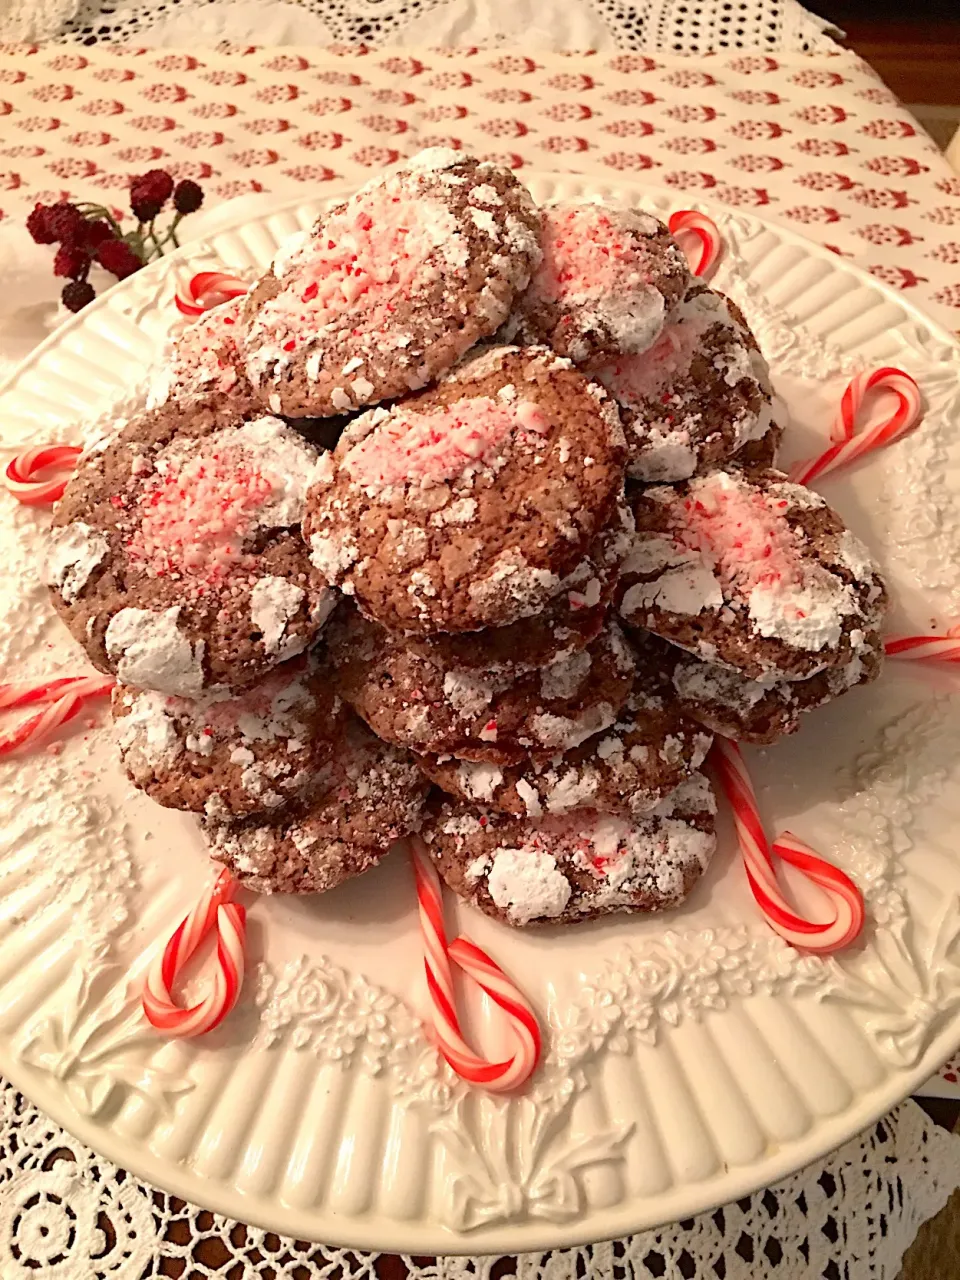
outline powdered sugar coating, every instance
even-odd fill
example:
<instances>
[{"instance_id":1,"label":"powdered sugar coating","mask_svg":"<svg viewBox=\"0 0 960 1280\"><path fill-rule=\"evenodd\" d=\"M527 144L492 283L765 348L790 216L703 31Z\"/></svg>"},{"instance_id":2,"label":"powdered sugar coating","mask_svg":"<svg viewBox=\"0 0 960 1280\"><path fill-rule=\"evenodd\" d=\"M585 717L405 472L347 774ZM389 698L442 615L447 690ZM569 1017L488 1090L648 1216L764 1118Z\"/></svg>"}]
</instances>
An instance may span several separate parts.
<instances>
[{"instance_id":1,"label":"powdered sugar coating","mask_svg":"<svg viewBox=\"0 0 960 1280\"><path fill-rule=\"evenodd\" d=\"M394 397L427 384L480 339L494 332L540 259L538 214L530 196L509 171L453 152L442 152L446 164L424 163L417 157L371 182L321 217L310 236L282 249L274 267L249 296L244 349L247 373L264 402L291 416L334 414ZM484 204L481 218L469 198L476 187L495 191L498 200Z\"/></svg>"},{"instance_id":2,"label":"powdered sugar coating","mask_svg":"<svg viewBox=\"0 0 960 1280\"><path fill-rule=\"evenodd\" d=\"M428 786L408 754L374 738L353 718L344 725L336 741L332 760L315 776L309 795L281 811L269 824L255 817L229 823L210 818L202 824L213 858L228 865L242 884L258 893L320 893L378 864L393 842L417 829Z\"/></svg>"},{"instance_id":3,"label":"powdered sugar coating","mask_svg":"<svg viewBox=\"0 0 960 1280\"><path fill-rule=\"evenodd\" d=\"M174 605L160 613L136 608L124 608L114 615L106 628L105 643L107 655L114 663L118 678L125 683L171 695L194 698L203 688L204 678L202 659L205 645L203 639L192 642L179 628L180 607Z\"/></svg>"},{"instance_id":4,"label":"powdered sugar coating","mask_svg":"<svg viewBox=\"0 0 960 1280\"><path fill-rule=\"evenodd\" d=\"M81 521L74 521L64 527L52 529L48 543L44 571L44 580L48 585L57 589L68 604L72 604L83 589L93 572L102 562L109 552L109 543L104 535L95 531L91 526Z\"/></svg>"},{"instance_id":5,"label":"powdered sugar coating","mask_svg":"<svg viewBox=\"0 0 960 1280\"><path fill-rule=\"evenodd\" d=\"M540 695L547 701L570 698L575 694L589 675L593 659L588 649L557 660L540 671Z\"/></svg>"},{"instance_id":6,"label":"powdered sugar coating","mask_svg":"<svg viewBox=\"0 0 960 1280\"><path fill-rule=\"evenodd\" d=\"M243 686L307 646L316 636L336 598L312 567L298 530L318 456L316 450L281 420L265 416L247 422L206 405L182 412L169 405L135 419L99 451L85 453L54 514L53 542L75 544L79 525L88 530L73 553L61 548L51 581L55 603L73 633L100 670L115 671L124 682L188 697L216 683ZM76 553L80 557L72 571L65 561ZM131 609L115 626L113 618Z\"/></svg>"},{"instance_id":7,"label":"powdered sugar coating","mask_svg":"<svg viewBox=\"0 0 960 1280\"><path fill-rule=\"evenodd\" d=\"M536 848L511 849L501 847L492 855L490 868L485 873L488 892L496 906L505 912L511 924L524 926L537 919L554 919L561 916L570 899L572 890L569 882L559 869L556 858L544 849Z\"/></svg>"},{"instance_id":8,"label":"powdered sugar coating","mask_svg":"<svg viewBox=\"0 0 960 1280\"><path fill-rule=\"evenodd\" d=\"M647 213L595 203L556 203L543 206L543 260L506 325L503 336L527 342L544 342L575 362L591 368L615 355L644 352L657 340L666 321L685 289L690 276L682 253L662 222Z\"/></svg>"},{"instance_id":9,"label":"powdered sugar coating","mask_svg":"<svg viewBox=\"0 0 960 1280\"><path fill-rule=\"evenodd\" d=\"M236 696L229 691L209 692L191 700L119 685L112 696L115 733L122 761L132 781L159 803L171 807L222 815L274 811L310 788L319 769L330 759L343 716L342 706L318 665L301 660L277 669L251 690Z\"/></svg>"},{"instance_id":10,"label":"powdered sugar coating","mask_svg":"<svg viewBox=\"0 0 960 1280\"><path fill-rule=\"evenodd\" d=\"M620 614L631 624L646 628L707 660L736 668L755 680L772 676L797 680L848 661L858 635L877 628L886 598L881 578L866 553L858 561L862 576L844 562L845 526L824 504L810 504L806 490L789 484L779 472L717 471L672 489L650 488L635 496L633 506L637 524L636 547L626 560L620 586Z\"/></svg>"},{"instance_id":11,"label":"powdered sugar coating","mask_svg":"<svg viewBox=\"0 0 960 1280\"><path fill-rule=\"evenodd\" d=\"M504 668L445 671L407 648L402 641L352 610L341 610L328 629L329 652L338 690L380 737L419 752L452 753L462 758L510 764L532 751L556 754L613 723L633 684L633 657L615 624L607 629L582 653L557 665L563 670L546 673L547 696L544 692L544 672L526 673Z\"/></svg>"},{"instance_id":12,"label":"powdered sugar coating","mask_svg":"<svg viewBox=\"0 0 960 1280\"><path fill-rule=\"evenodd\" d=\"M774 419L773 394L765 361L741 313L727 298L697 283L692 286L655 343L643 354L621 357L598 371L597 376L619 403L631 455L627 470L632 477L648 482L679 481L703 472L738 456L749 445L752 465L757 465L757 442L765 441L764 463L771 464L780 429Z\"/></svg>"},{"instance_id":13,"label":"powdered sugar coating","mask_svg":"<svg viewBox=\"0 0 960 1280\"><path fill-rule=\"evenodd\" d=\"M611 518L623 481L624 443L615 408L603 391L541 349L494 348L476 352L433 387L387 410L376 409L351 422L310 492L305 530L315 567L333 584L354 596L365 613L393 629L424 635L504 625L537 613L559 592L563 578L578 566L591 542Z\"/></svg>"},{"instance_id":14,"label":"powdered sugar coating","mask_svg":"<svg viewBox=\"0 0 960 1280\"><path fill-rule=\"evenodd\" d=\"M431 802L421 833L447 885L462 898L509 925L570 923L616 912L652 912L676 906L690 891L708 865L715 849L714 816L717 807L708 782L702 774L694 774L647 816L631 819L581 808L564 816L517 818L486 809L475 810L448 800ZM476 814L477 829L465 830L458 819Z\"/></svg>"},{"instance_id":15,"label":"powdered sugar coating","mask_svg":"<svg viewBox=\"0 0 960 1280\"><path fill-rule=\"evenodd\" d=\"M251 626L262 634L262 642L267 653L280 655L283 659L291 657L302 649L303 643L299 636L289 641L284 638L287 624L298 612L306 594L303 588L281 577L268 575L255 582L250 594ZM322 607L329 613L336 601L324 602Z\"/></svg>"}]
</instances>

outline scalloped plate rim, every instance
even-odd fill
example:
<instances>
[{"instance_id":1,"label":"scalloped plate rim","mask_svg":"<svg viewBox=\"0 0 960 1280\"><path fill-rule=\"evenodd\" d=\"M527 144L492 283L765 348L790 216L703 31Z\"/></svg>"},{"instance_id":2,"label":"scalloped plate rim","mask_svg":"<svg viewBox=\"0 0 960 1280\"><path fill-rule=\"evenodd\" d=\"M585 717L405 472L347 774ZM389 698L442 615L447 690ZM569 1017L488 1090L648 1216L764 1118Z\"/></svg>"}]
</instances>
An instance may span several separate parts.
<instances>
[{"instance_id":1,"label":"scalloped plate rim","mask_svg":"<svg viewBox=\"0 0 960 1280\"><path fill-rule=\"evenodd\" d=\"M677 1207L649 1222L630 1221L630 1207L643 1203L642 1199L624 1200L619 1209L601 1210L563 1225L532 1221L457 1233L436 1223L421 1227L405 1222L400 1230L392 1223L355 1217L348 1228L331 1212L316 1214L271 1202L276 1216L268 1216L266 1201L248 1201L244 1194L159 1159L146 1149L138 1148L134 1159L128 1159L129 1141L108 1132L69 1107L68 1095L51 1089L43 1083L48 1077L21 1064L8 1071L9 1060L0 1043L0 1067L8 1080L72 1136L138 1178L197 1207L285 1236L349 1249L411 1255L474 1256L473 1244L483 1244L483 1256L508 1255L582 1246L620 1238L707 1213L776 1183L832 1153L847 1141L872 1127L941 1067L957 1051L960 1019L956 1014L953 1031L948 1025L933 1041L918 1065L904 1072L905 1078L894 1090L888 1089L850 1125L853 1109L821 1121L799 1142L785 1145L782 1156L757 1165L688 1183L661 1198ZM28 1079L38 1087L29 1090L22 1082ZM722 1186L704 1194L721 1178ZM349 1235L339 1235L341 1224Z\"/></svg>"}]
</instances>

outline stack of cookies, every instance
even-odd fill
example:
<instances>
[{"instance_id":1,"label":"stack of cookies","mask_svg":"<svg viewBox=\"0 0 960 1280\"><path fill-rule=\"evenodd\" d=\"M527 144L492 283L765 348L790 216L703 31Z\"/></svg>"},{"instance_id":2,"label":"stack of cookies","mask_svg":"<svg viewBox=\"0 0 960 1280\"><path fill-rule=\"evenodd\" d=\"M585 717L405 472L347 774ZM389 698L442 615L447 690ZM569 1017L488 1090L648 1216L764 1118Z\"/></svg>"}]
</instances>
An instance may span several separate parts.
<instances>
[{"instance_id":1,"label":"stack of cookies","mask_svg":"<svg viewBox=\"0 0 960 1280\"><path fill-rule=\"evenodd\" d=\"M152 381L143 413L86 453L56 512L47 574L61 615L97 666L118 676L113 708L122 758L131 780L160 803L197 812L213 855L258 891L319 892L375 864L397 838L418 830L445 880L461 897L509 924L564 923L618 911L655 911L681 902L715 850L713 794L701 770L715 732L764 743L796 729L799 715L877 674L884 589L867 552L821 500L772 469L781 433L765 363L740 311L694 279L664 225L646 213L591 203L538 207L510 172L452 151L430 150L363 188L283 248L247 298L221 306L178 335Z\"/></svg>"}]
</instances>

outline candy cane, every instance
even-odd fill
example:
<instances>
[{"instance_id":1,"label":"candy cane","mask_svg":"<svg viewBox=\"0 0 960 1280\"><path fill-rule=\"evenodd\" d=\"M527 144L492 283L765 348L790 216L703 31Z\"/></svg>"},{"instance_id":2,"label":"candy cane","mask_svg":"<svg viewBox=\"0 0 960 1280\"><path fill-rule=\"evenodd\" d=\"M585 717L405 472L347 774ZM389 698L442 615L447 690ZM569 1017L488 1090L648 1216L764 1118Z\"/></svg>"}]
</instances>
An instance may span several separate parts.
<instances>
[{"instance_id":1,"label":"candy cane","mask_svg":"<svg viewBox=\"0 0 960 1280\"><path fill-rule=\"evenodd\" d=\"M421 839L414 836L411 840L411 856L415 876L427 983L432 1005L432 1020L439 1051L454 1071L465 1080L494 1092L506 1092L522 1085L536 1068L541 1053L541 1034L536 1015L524 997L489 955L462 936L448 944L443 917L442 890L437 872ZM455 964L491 998L505 1014L515 1047L511 1056L499 1062L492 1062L476 1054L464 1040L456 1007L451 962Z\"/></svg>"},{"instance_id":2,"label":"candy cane","mask_svg":"<svg viewBox=\"0 0 960 1280\"><path fill-rule=\"evenodd\" d=\"M16 456L8 463L4 475L4 484L10 494L18 501L26 505L41 505L54 503L62 496L69 477L55 479L37 480L33 478L36 473L51 468L72 472L82 451L80 447L64 445L40 445L24 451Z\"/></svg>"},{"instance_id":3,"label":"candy cane","mask_svg":"<svg viewBox=\"0 0 960 1280\"><path fill-rule=\"evenodd\" d=\"M23 747L31 748L38 745L56 729L76 717L90 699L103 696L110 692L115 682L112 678L101 676L59 678L43 682L20 682L0 685L0 710L48 702L46 709L23 721L7 734L0 736L0 755L9 754Z\"/></svg>"},{"instance_id":4,"label":"candy cane","mask_svg":"<svg viewBox=\"0 0 960 1280\"><path fill-rule=\"evenodd\" d=\"M807 484L832 471L851 464L874 450L891 444L915 427L922 417L922 400L918 386L911 376L897 368L886 367L859 375L852 380L842 396L839 413L831 431L834 443L818 456L793 465L789 477L794 483ZM897 407L887 418L857 434L857 422L864 400L871 391L891 390L897 398Z\"/></svg>"},{"instance_id":5,"label":"candy cane","mask_svg":"<svg viewBox=\"0 0 960 1280\"><path fill-rule=\"evenodd\" d=\"M195 317L216 306L247 293L250 286L240 278L221 272L202 272L193 276L182 289L178 289L174 301L177 308L183 315Z\"/></svg>"},{"instance_id":6,"label":"candy cane","mask_svg":"<svg viewBox=\"0 0 960 1280\"><path fill-rule=\"evenodd\" d=\"M960 629L952 628L944 635L897 635L886 637L884 643L885 655L890 658L930 664L941 663L960 663Z\"/></svg>"},{"instance_id":7,"label":"candy cane","mask_svg":"<svg viewBox=\"0 0 960 1280\"><path fill-rule=\"evenodd\" d=\"M224 868L177 928L151 966L145 982L142 1000L144 1014L152 1026L172 1037L188 1038L204 1034L219 1025L236 1004L244 977L245 909L233 901L238 886L229 870ZM172 987L178 976L205 938L215 928L217 932L217 954L216 969L210 991L195 1005L185 1009L177 1005L172 995Z\"/></svg>"},{"instance_id":8,"label":"candy cane","mask_svg":"<svg viewBox=\"0 0 960 1280\"><path fill-rule=\"evenodd\" d=\"M690 269L695 276L704 277L712 270L720 255L723 245L722 237L715 222L704 214L693 210L675 211L668 220L669 231L674 235L687 258Z\"/></svg>"},{"instance_id":9,"label":"candy cane","mask_svg":"<svg viewBox=\"0 0 960 1280\"><path fill-rule=\"evenodd\" d=\"M716 737L712 755L713 763L732 810L742 857L751 890L766 920L779 935L796 947L823 954L848 946L862 931L865 916L863 898L858 888L846 875L789 832L782 833L769 847L760 816L753 787L737 744L725 738ZM826 922L814 922L796 913L785 900L776 881L774 856L794 866L810 881L820 886L831 900L834 915Z\"/></svg>"}]
</instances>

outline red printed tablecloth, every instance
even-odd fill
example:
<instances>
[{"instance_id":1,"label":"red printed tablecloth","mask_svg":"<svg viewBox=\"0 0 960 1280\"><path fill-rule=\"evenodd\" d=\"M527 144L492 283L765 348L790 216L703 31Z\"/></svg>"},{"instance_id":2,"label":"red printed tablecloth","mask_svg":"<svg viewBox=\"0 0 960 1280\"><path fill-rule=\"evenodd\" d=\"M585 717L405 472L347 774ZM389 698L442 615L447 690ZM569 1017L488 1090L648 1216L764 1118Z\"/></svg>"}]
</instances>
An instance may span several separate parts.
<instances>
[{"instance_id":1,"label":"red printed tablecloth","mask_svg":"<svg viewBox=\"0 0 960 1280\"><path fill-rule=\"evenodd\" d=\"M908 292L948 328L960 328L960 181L926 134L870 69L854 55L732 53L699 58L628 53L567 55L464 48L403 53L339 47L294 49L239 47L191 52L104 46L82 52L57 47L15 46L0 49L0 209L3 219L21 220L37 200L98 195L120 207L129 175L156 165L203 182L210 202L250 192L298 190L339 179L358 180L427 144L464 147L512 166L647 177L654 184L778 219L847 256L890 285Z\"/></svg>"}]
</instances>

